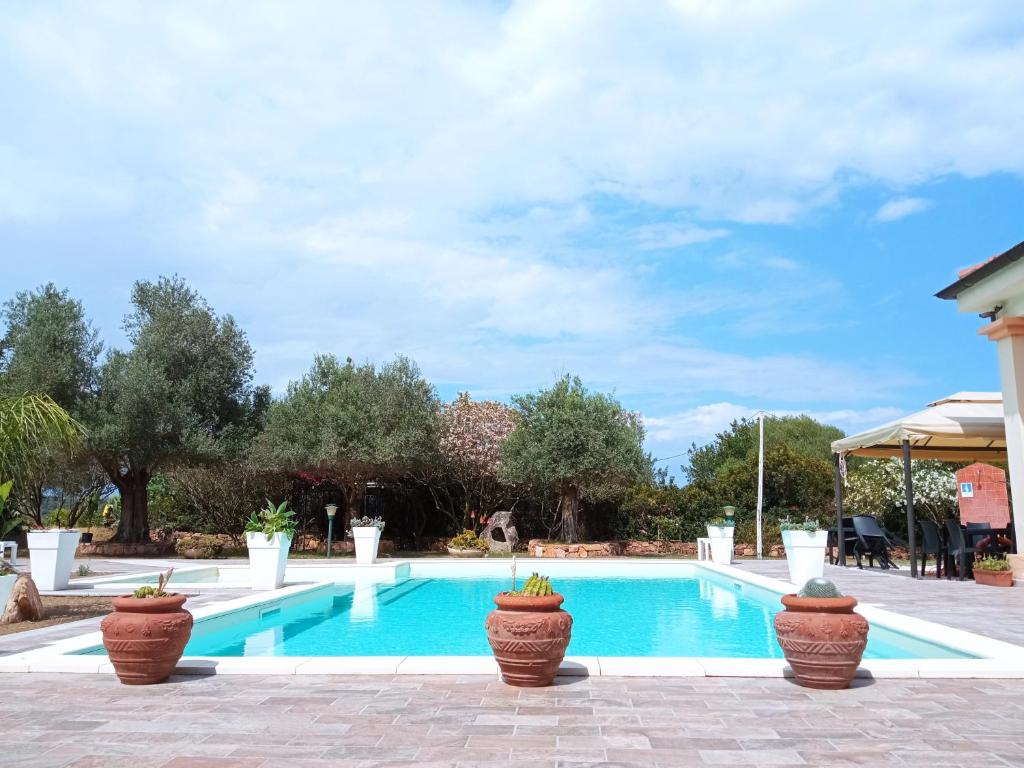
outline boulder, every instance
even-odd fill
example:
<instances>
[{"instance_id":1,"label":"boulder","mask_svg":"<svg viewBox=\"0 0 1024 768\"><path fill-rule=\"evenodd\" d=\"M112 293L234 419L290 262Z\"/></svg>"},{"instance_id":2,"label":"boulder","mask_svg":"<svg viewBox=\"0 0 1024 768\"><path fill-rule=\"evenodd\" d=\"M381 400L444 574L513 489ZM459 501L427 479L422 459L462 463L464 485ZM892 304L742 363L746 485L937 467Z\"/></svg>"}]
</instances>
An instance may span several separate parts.
<instances>
[{"instance_id":1,"label":"boulder","mask_svg":"<svg viewBox=\"0 0 1024 768\"><path fill-rule=\"evenodd\" d=\"M0 624L10 624L25 621L37 621L44 618L45 612L39 592L31 576L22 573L16 581L0 621Z\"/></svg>"},{"instance_id":2,"label":"boulder","mask_svg":"<svg viewBox=\"0 0 1024 768\"><path fill-rule=\"evenodd\" d=\"M480 538L486 541L491 552L514 552L519 540L517 530L511 522L512 511L498 511L490 515L485 528L480 534ZM499 535L495 536L496 530Z\"/></svg>"}]
</instances>

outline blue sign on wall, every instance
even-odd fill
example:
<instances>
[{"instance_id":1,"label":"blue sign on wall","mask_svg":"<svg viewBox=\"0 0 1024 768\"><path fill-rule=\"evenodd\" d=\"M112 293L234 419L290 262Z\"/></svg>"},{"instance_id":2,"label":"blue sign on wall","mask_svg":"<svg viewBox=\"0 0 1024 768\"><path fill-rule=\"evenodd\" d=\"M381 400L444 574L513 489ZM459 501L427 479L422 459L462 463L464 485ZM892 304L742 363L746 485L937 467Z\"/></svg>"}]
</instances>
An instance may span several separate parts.
<instances>
[{"instance_id":1,"label":"blue sign on wall","mask_svg":"<svg viewBox=\"0 0 1024 768\"><path fill-rule=\"evenodd\" d=\"M961 497L966 498L971 498L974 496L973 487L973 482L960 482L960 493Z\"/></svg>"}]
</instances>

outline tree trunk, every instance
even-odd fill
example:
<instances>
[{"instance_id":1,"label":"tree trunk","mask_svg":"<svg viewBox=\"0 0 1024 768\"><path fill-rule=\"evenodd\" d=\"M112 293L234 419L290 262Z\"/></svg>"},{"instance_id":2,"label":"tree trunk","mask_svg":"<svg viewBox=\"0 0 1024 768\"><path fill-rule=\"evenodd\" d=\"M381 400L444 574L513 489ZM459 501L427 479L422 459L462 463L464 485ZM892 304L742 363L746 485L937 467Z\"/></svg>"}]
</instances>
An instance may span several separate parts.
<instances>
[{"instance_id":1,"label":"tree trunk","mask_svg":"<svg viewBox=\"0 0 1024 768\"><path fill-rule=\"evenodd\" d=\"M127 543L146 543L150 542L148 522L148 503L147 488L149 480L149 473L145 471L134 471L113 479L120 492L121 500L121 514L117 531L111 541Z\"/></svg>"},{"instance_id":2,"label":"tree trunk","mask_svg":"<svg viewBox=\"0 0 1024 768\"><path fill-rule=\"evenodd\" d=\"M577 485L569 481L563 481L561 485L561 494L560 503L562 519L562 538L567 543L576 543L578 539L578 523L579 491Z\"/></svg>"},{"instance_id":3,"label":"tree trunk","mask_svg":"<svg viewBox=\"0 0 1024 768\"><path fill-rule=\"evenodd\" d=\"M345 521L345 531L350 530L353 518L360 518L364 515L363 502L365 495L365 484L361 482L356 482L343 485L346 497L347 517Z\"/></svg>"}]
</instances>

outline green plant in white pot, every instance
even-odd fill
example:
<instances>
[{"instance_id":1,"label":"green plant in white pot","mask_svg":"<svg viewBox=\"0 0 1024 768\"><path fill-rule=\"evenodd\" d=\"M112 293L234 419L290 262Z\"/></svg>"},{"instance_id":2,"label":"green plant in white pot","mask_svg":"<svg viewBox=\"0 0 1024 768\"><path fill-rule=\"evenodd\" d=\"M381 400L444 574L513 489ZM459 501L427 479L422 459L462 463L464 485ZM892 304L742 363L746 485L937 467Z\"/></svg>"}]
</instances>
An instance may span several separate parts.
<instances>
[{"instance_id":1,"label":"green plant in white pot","mask_svg":"<svg viewBox=\"0 0 1024 768\"><path fill-rule=\"evenodd\" d=\"M379 546L380 536L385 524L382 518L366 516L352 519L349 534L353 539L356 552L356 563L362 565L369 565L375 562Z\"/></svg>"},{"instance_id":2,"label":"green plant in white pot","mask_svg":"<svg viewBox=\"0 0 1024 768\"><path fill-rule=\"evenodd\" d=\"M251 588L259 590L277 589L283 585L288 553L296 527L293 511L289 509L287 500L276 506L268 500L266 507L252 514L245 527L246 541L249 555Z\"/></svg>"},{"instance_id":3,"label":"green plant in white pot","mask_svg":"<svg viewBox=\"0 0 1024 768\"><path fill-rule=\"evenodd\" d=\"M713 562L728 565L732 562L733 554L735 525L732 516L719 516L708 521L707 530L711 546L711 558Z\"/></svg>"},{"instance_id":4,"label":"green plant in white pot","mask_svg":"<svg viewBox=\"0 0 1024 768\"><path fill-rule=\"evenodd\" d=\"M825 553L827 541L827 531L822 529L817 520L808 519L800 523L787 520L780 521L780 529L785 550L791 583L798 585L806 584L809 580L823 577Z\"/></svg>"}]
</instances>

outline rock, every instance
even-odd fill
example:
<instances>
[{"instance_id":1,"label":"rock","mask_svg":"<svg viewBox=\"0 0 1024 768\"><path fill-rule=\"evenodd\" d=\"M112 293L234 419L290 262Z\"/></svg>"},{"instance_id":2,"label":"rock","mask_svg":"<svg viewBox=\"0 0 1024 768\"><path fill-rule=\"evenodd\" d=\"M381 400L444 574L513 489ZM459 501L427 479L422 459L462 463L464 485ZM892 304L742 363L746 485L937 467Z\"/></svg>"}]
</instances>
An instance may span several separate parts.
<instances>
[{"instance_id":1,"label":"rock","mask_svg":"<svg viewBox=\"0 0 1024 768\"><path fill-rule=\"evenodd\" d=\"M486 526L479 536L488 543L490 551L499 552L513 552L518 544L518 533L511 521L512 511L498 511L490 515ZM495 537L495 531L499 532L499 537Z\"/></svg>"},{"instance_id":2,"label":"rock","mask_svg":"<svg viewBox=\"0 0 1024 768\"><path fill-rule=\"evenodd\" d=\"M10 624L25 621L37 621L44 618L45 612L38 590L30 575L22 574L16 581L0 621L0 624Z\"/></svg>"}]
</instances>

